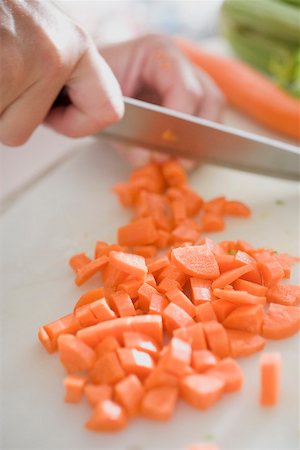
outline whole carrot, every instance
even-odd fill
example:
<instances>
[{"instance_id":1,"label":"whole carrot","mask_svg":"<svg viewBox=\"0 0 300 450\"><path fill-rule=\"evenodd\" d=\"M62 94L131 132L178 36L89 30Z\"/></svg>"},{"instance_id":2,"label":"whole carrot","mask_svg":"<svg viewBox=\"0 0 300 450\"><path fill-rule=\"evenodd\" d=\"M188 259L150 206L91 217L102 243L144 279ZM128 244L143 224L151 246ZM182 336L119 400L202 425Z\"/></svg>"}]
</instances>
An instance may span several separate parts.
<instances>
[{"instance_id":1,"label":"whole carrot","mask_svg":"<svg viewBox=\"0 0 300 450\"><path fill-rule=\"evenodd\" d=\"M223 92L229 103L258 121L263 124L274 130L296 139L300 140L300 102L294 99L282 91L269 79L244 63L236 60L208 53L204 51L196 44L181 38L175 39L177 45L193 63L206 71L214 80Z\"/></svg>"}]
</instances>

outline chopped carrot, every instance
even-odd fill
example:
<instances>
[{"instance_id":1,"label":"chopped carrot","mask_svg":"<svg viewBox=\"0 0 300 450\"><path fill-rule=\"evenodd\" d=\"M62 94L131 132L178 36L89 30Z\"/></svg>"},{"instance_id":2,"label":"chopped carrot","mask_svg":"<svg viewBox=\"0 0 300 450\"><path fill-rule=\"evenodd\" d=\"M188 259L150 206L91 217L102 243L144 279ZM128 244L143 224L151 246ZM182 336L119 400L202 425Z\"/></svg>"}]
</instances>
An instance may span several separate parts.
<instances>
[{"instance_id":1,"label":"chopped carrot","mask_svg":"<svg viewBox=\"0 0 300 450\"><path fill-rule=\"evenodd\" d=\"M139 278L143 278L147 273L147 267L145 263L145 257L133 254L114 251L111 251L109 255L109 260L112 266L134 277Z\"/></svg>"},{"instance_id":2,"label":"chopped carrot","mask_svg":"<svg viewBox=\"0 0 300 450\"><path fill-rule=\"evenodd\" d=\"M170 241L170 232L166 231L167 230L158 229L157 232L157 238L155 242L155 244L159 249L167 247Z\"/></svg>"},{"instance_id":3,"label":"chopped carrot","mask_svg":"<svg viewBox=\"0 0 300 450\"><path fill-rule=\"evenodd\" d=\"M96 324L98 321L92 311L89 304L80 307L75 310L74 314L79 323L81 327L85 327Z\"/></svg>"},{"instance_id":4,"label":"chopped carrot","mask_svg":"<svg viewBox=\"0 0 300 450\"><path fill-rule=\"evenodd\" d=\"M97 241L95 245L95 249L94 254L95 259L99 258L100 257L105 255L108 256L108 245L106 242L102 241Z\"/></svg>"},{"instance_id":5,"label":"chopped carrot","mask_svg":"<svg viewBox=\"0 0 300 450\"><path fill-rule=\"evenodd\" d=\"M104 400L96 404L91 417L86 423L86 426L89 430L94 431L113 432L118 431L126 427L127 423L127 417L123 408L119 405L111 400Z\"/></svg>"},{"instance_id":6,"label":"chopped carrot","mask_svg":"<svg viewBox=\"0 0 300 450\"><path fill-rule=\"evenodd\" d=\"M150 258L154 257L157 253L157 247L154 245L146 245L142 246L134 246L133 248L133 252L135 255L139 255L145 258Z\"/></svg>"},{"instance_id":7,"label":"chopped carrot","mask_svg":"<svg viewBox=\"0 0 300 450\"><path fill-rule=\"evenodd\" d=\"M142 401L141 409L142 415L150 419L165 421L170 419L174 411L177 399L178 393L177 387L171 386L160 386L150 389L146 392Z\"/></svg>"},{"instance_id":8,"label":"chopped carrot","mask_svg":"<svg viewBox=\"0 0 300 450\"><path fill-rule=\"evenodd\" d=\"M212 290L211 287L212 281L210 280L205 280L197 278L190 278L191 292L193 302L196 306L202 303L213 300Z\"/></svg>"},{"instance_id":9,"label":"chopped carrot","mask_svg":"<svg viewBox=\"0 0 300 450\"><path fill-rule=\"evenodd\" d=\"M157 231L154 225L153 219L150 217L145 217L147 218L142 218L135 221L118 229L118 241L120 245L137 246L152 244L157 240L158 236Z\"/></svg>"},{"instance_id":10,"label":"chopped carrot","mask_svg":"<svg viewBox=\"0 0 300 450\"><path fill-rule=\"evenodd\" d=\"M265 286L261 286L260 284L255 283L245 280L241 279L237 279L233 284L235 290L246 291L251 294L255 296L266 296L267 289Z\"/></svg>"},{"instance_id":11,"label":"chopped carrot","mask_svg":"<svg viewBox=\"0 0 300 450\"><path fill-rule=\"evenodd\" d=\"M260 391L260 404L263 406L274 406L278 403L279 395L280 382L281 362L281 354L277 352L271 353L265 353L261 356L260 361L260 374L261 378Z\"/></svg>"},{"instance_id":12,"label":"chopped carrot","mask_svg":"<svg viewBox=\"0 0 300 450\"><path fill-rule=\"evenodd\" d=\"M93 384L89 383L87 383L84 388L84 392L86 397L88 401L91 406L96 406L96 404L104 400L110 400L112 399L113 389L111 385L104 384L100 385Z\"/></svg>"},{"instance_id":13,"label":"chopped carrot","mask_svg":"<svg viewBox=\"0 0 300 450\"><path fill-rule=\"evenodd\" d=\"M163 386L170 386L177 387L178 385L178 377L167 372L161 367L160 366L156 366L146 379L144 381L144 388L147 390L158 387Z\"/></svg>"},{"instance_id":14,"label":"chopped carrot","mask_svg":"<svg viewBox=\"0 0 300 450\"><path fill-rule=\"evenodd\" d=\"M128 274L124 272L117 269L108 262L106 266L103 269L101 274L103 282L105 288L112 288L112 290L115 290L116 286L128 280ZM104 291L106 297L106 290L105 292Z\"/></svg>"},{"instance_id":15,"label":"chopped carrot","mask_svg":"<svg viewBox=\"0 0 300 450\"><path fill-rule=\"evenodd\" d=\"M205 410L211 406L218 401L221 397L224 390L225 384L223 380L214 377L209 375L203 374L195 374L193 375L189 375L181 379L180 387L181 389L181 394L185 401L196 408L201 410Z\"/></svg>"},{"instance_id":16,"label":"chopped carrot","mask_svg":"<svg viewBox=\"0 0 300 450\"><path fill-rule=\"evenodd\" d=\"M115 351L116 350L120 347L120 345L117 339L113 336L107 336L96 345L95 350L97 357L98 358L102 356L106 353Z\"/></svg>"},{"instance_id":17,"label":"chopped carrot","mask_svg":"<svg viewBox=\"0 0 300 450\"><path fill-rule=\"evenodd\" d=\"M173 279L166 277L158 284L157 289L160 293L166 293L171 290L180 288L180 286L179 282Z\"/></svg>"},{"instance_id":18,"label":"chopped carrot","mask_svg":"<svg viewBox=\"0 0 300 450\"><path fill-rule=\"evenodd\" d=\"M79 270L91 262L91 259L84 253L80 253L75 255L70 258L69 263L70 267L76 272L74 273L78 273Z\"/></svg>"},{"instance_id":19,"label":"chopped carrot","mask_svg":"<svg viewBox=\"0 0 300 450\"><path fill-rule=\"evenodd\" d=\"M237 306L237 305L228 301L222 299L218 299L212 302L212 306L216 315L217 319L219 322L223 322L226 318Z\"/></svg>"},{"instance_id":20,"label":"chopped carrot","mask_svg":"<svg viewBox=\"0 0 300 450\"><path fill-rule=\"evenodd\" d=\"M212 289L218 288L222 288L227 285L232 283L246 273L251 271L252 269L253 271L254 266L250 264L248 264L231 270L227 272L222 273L218 278L213 281L212 285Z\"/></svg>"},{"instance_id":21,"label":"chopped carrot","mask_svg":"<svg viewBox=\"0 0 300 450\"><path fill-rule=\"evenodd\" d=\"M95 351L75 336L66 334L61 334L58 339L58 348L60 360L63 365L68 373L78 372L90 369L94 363L96 356Z\"/></svg>"},{"instance_id":22,"label":"chopped carrot","mask_svg":"<svg viewBox=\"0 0 300 450\"><path fill-rule=\"evenodd\" d=\"M110 307L106 299L102 297L102 299L97 300L88 305L91 311L97 320L97 322L103 322L101 321L111 320L116 318L116 314L115 313Z\"/></svg>"},{"instance_id":23,"label":"chopped carrot","mask_svg":"<svg viewBox=\"0 0 300 450\"><path fill-rule=\"evenodd\" d=\"M180 286L184 285L187 279L187 275L182 272L176 267L174 265L170 264L171 265L166 266L157 276L158 283L162 281L166 278L174 280L178 282Z\"/></svg>"},{"instance_id":24,"label":"chopped carrot","mask_svg":"<svg viewBox=\"0 0 300 450\"><path fill-rule=\"evenodd\" d=\"M224 388L224 392L233 392L241 390L243 383L243 373L240 367L234 359L229 357L221 360L213 367L206 372L208 374L224 381L225 385Z\"/></svg>"},{"instance_id":25,"label":"chopped carrot","mask_svg":"<svg viewBox=\"0 0 300 450\"><path fill-rule=\"evenodd\" d=\"M149 375L153 369L154 363L152 357L146 352L137 350L133 348L120 348L116 350L123 368L127 374L134 374L140 378L143 379Z\"/></svg>"},{"instance_id":26,"label":"chopped carrot","mask_svg":"<svg viewBox=\"0 0 300 450\"><path fill-rule=\"evenodd\" d=\"M170 302L172 302L176 304L183 309L192 317L194 317L196 313L195 308L195 307L188 297L178 288L176 287L172 289L171 289L166 292L166 295Z\"/></svg>"},{"instance_id":27,"label":"chopped carrot","mask_svg":"<svg viewBox=\"0 0 300 450\"><path fill-rule=\"evenodd\" d=\"M151 299L154 294L158 294L158 292L156 288L152 286L147 283L143 283L138 290L138 299L140 308L146 313L147 312L148 312Z\"/></svg>"},{"instance_id":28,"label":"chopped carrot","mask_svg":"<svg viewBox=\"0 0 300 450\"><path fill-rule=\"evenodd\" d=\"M291 285L275 284L267 290L266 298L268 302L276 303L287 306L295 306L300 304L300 286L295 285Z\"/></svg>"},{"instance_id":29,"label":"chopped carrot","mask_svg":"<svg viewBox=\"0 0 300 450\"><path fill-rule=\"evenodd\" d=\"M171 302L163 311L163 317L166 330L171 334L176 328L186 327L195 323L194 321L188 313L176 304Z\"/></svg>"},{"instance_id":30,"label":"chopped carrot","mask_svg":"<svg viewBox=\"0 0 300 450\"><path fill-rule=\"evenodd\" d=\"M223 231L225 227L225 223L223 217L220 215L208 212L202 216L201 223L202 230L205 232L214 232Z\"/></svg>"},{"instance_id":31,"label":"chopped carrot","mask_svg":"<svg viewBox=\"0 0 300 450\"><path fill-rule=\"evenodd\" d=\"M87 377L85 376L73 375L69 375L64 379L65 395L65 402L72 403L79 403L82 397L84 391L84 387L87 381Z\"/></svg>"},{"instance_id":32,"label":"chopped carrot","mask_svg":"<svg viewBox=\"0 0 300 450\"><path fill-rule=\"evenodd\" d=\"M103 298L104 291L103 288L98 288L89 291L82 295L80 297L76 303L74 309L74 311L78 308L85 305L95 301L96 300Z\"/></svg>"},{"instance_id":33,"label":"chopped carrot","mask_svg":"<svg viewBox=\"0 0 300 450\"><path fill-rule=\"evenodd\" d=\"M41 343L47 351L50 354L55 352L57 347L56 342L55 342L52 340L51 340L44 327L45 326L41 326L38 331L38 338Z\"/></svg>"},{"instance_id":34,"label":"chopped carrot","mask_svg":"<svg viewBox=\"0 0 300 450\"><path fill-rule=\"evenodd\" d=\"M217 298L222 299L235 304L238 305L242 305L249 304L247 305L259 304L264 305L266 302L266 297L257 296L247 293L249 292L243 291L233 290L229 289L225 289L215 288L214 290L213 288L213 293Z\"/></svg>"},{"instance_id":35,"label":"chopped carrot","mask_svg":"<svg viewBox=\"0 0 300 450\"><path fill-rule=\"evenodd\" d=\"M274 261L259 262L258 264L258 268L262 275L264 285L268 287L270 287L276 284L283 278L284 278L284 271L281 265L278 261L274 260Z\"/></svg>"},{"instance_id":36,"label":"chopped carrot","mask_svg":"<svg viewBox=\"0 0 300 450\"><path fill-rule=\"evenodd\" d=\"M128 331L123 333L124 346L128 348L134 348L141 351L148 353L152 358L157 358L159 350L159 346L157 342L152 338L145 334L132 331Z\"/></svg>"},{"instance_id":37,"label":"chopped carrot","mask_svg":"<svg viewBox=\"0 0 300 450\"><path fill-rule=\"evenodd\" d=\"M175 225L179 225L181 223L187 218L186 204L183 199L184 198L176 198L171 201L171 208Z\"/></svg>"},{"instance_id":38,"label":"chopped carrot","mask_svg":"<svg viewBox=\"0 0 300 450\"><path fill-rule=\"evenodd\" d=\"M56 349L56 345L58 337L63 334L75 334L81 327L79 323L74 314L69 314L47 324L43 328L44 333L42 334L44 338L46 333L50 340L54 349Z\"/></svg>"},{"instance_id":39,"label":"chopped carrot","mask_svg":"<svg viewBox=\"0 0 300 450\"><path fill-rule=\"evenodd\" d=\"M263 324L262 334L265 338L272 339L283 339L292 336L300 330L300 309L295 306L287 306L274 303L270 303L268 312L265 316Z\"/></svg>"},{"instance_id":40,"label":"chopped carrot","mask_svg":"<svg viewBox=\"0 0 300 450\"><path fill-rule=\"evenodd\" d=\"M176 337L173 337L170 342L167 350L165 354L161 358L159 362L160 367L161 367L168 372L174 375L180 376L184 374L186 367L190 366L192 352L191 345L187 342Z\"/></svg>"},{"instance_id":41,"label":"chopped carrot","mask_svg":"<svg viewBox=\"0 0 300 450\"><path fill-rule=\"evenodd\" d=\"M139 316L118 318L112 321L106 321L81 330L77 333L77 337L90 346L95 347L105 336L114 336L120 342L122 342L123 333L127 331L135 331L144 333L152 337L157 341L159 345L162 343L162 318L158 315L149 315L145 316ZM191 320L190 316L188 316Z\"/></svg>"},{"instance_id":42,"label":"chopped carrot","mask_svg":"<svg viewBox=\"0 0 300 450\"><path fill-rule=\"evenodd\" d=\"M228 336L226 331L222 325L216 321L209 321L207 322L203 322L203 327L208 346L208 349L212 351L215 355L221 358L229 356L230 350L229 341Z\"/></svg>"},{"instance_id":43,"label":"chopped carrot","mask_svg":"<svg viewBox=\"0 0 300 450\"><path fill-rule=\"evenodd\" d=\"M143 386L141 382L137 376L132 373L122 380L117 383L114 388L114 393L115 398L120 405L124 407L129 417L134 417L138 415L140 407L144 392Z\"/></svg>"},{"instance_id":44,"label":"chopped carrot","mask_svg":"<svg viewBox=\"0 0 300 450\"><path fill-rule=\"evenodd\" d=\"M92 367L89 372L89 376L93 383L98 384L114 384L124 378L126 374L122 366L119 361L116 351L111 351L105 353L97 359Z\"/></svg>"},{"instance_id":45,"label":"chopped carrot","mask_svg":"<svg viewBox=\"0 0 300 450\"><path fill-rule=\"evenodd\" d=\"M264 313L263 306L258 304L259 305L248 305L240 306L233 310L225 319L222 324L226 328L235 329L244 331L248 331L257 334L261 334L262 326L264 318Z\"/></svg>"},{"instance_id":46,"label":"chopped carrot","mask_svg":"<svg viewBox=\"0 0 300 450\"><path fill-rule=\"evenodd\" d=\"M230 347L230 356L234 358L250 355L263 349L265 345L265 339L262 337L256 334L244 331L236 330L230 330L232 329L226 331L229 339Z\"/></svg>"},{"instance_id":47,"label":"chopped carrot","mask_svg":"<svg viewBox=\"0 0 300 450\"><path fill-rule=\"evenodd\" d=\"M187 178L186 172L185 172L177 160L169 160L165 162L161 165L162 173L167 184L172 187L179 187L186 184Z\"/></svg>"},{"instance_id":48,"label":"chopped carrot","mask_svg":"<svg viewBox=\"0 0 300 450\"><path fill-rule=\"evenodd\" d=\"M196 308L196 321L199 322L216 321L217 317L214 310L211 302L206 302L208 303L199 304Z\"/></svg>"},{"instance_id":49,"label":"chopped carrot","mask_svg":"<svg viewBox=\"0 0 300 450\"><path fill-rule=\"evenodd\" d=\"M178 328L174 330L173 335L174 336L178 338L186 341L190 343L193 350L199 350L206 349L207 347L205 336L202 324L198 323L193 325L185 327Z\"/></svg>"},{"instance_id":50,"label":"chopped carrot","mask_svg":"<svg viewBox=\"0 0 300 450\"><path fill-rule=\"evenodd\" d=\"M108 261L108 257L106 256L101 256L100 258L93 260L79 269L77 273L77 275L75 279L75 282L79 287L93 276L101 271Z\"/></svg>"},{"instance_id":51,"label":"chopped carrot","mask_svg":"<svg viewBox=\"0 0 300 450\"><path fill-rule=\"evenodd\" d=\"M112 306L117 313L120 317L135 316L136 312L132 301L128 294L124 291L119 290L111 295L111 298Z\"/></svg>"},{"instance_id":52,"label":"chopped carrot","mask_svg":"<svg viewBox=\"0 0 300 450\"><path fill-rule=\"evenodd\" d=\"M214 367L217 363L217 360L215 356L211 351L203 349L204 350L197 350L193 351L192 356L192 360L191 364L194 369L198 372L203 372Z\"/></svg>"},{"instance_id":53,"label":"chopped carrot","mask_svg":"<svg viewBox=\"0 0 300 450\"><path fill-rule=\"evenodd\" d=\"M209 213L211 213L215 215L220 216L224 213L224 208L226 200L224 196L219 196L221 197L217 197L209 201L204 203L204 210Z\"/></svg>"},{"instance_id":54,"label":"chopped carrot","mask_svg":"<svg viewBox=\"0 0 300 450\"><path fill-rule=\"evenodd\" d=\"M165 308L168 306L169 302L165 296L158 293L155 293L151 295L148 312L150 314L157 314L162 315Z\"/></svg>"},{"instance_id":55,"label":"chopped carrot","mask_svg":"<svg viewBox=\"0 0 300 450\"><path fill-rule=\"evenodd\" d=\"M138 297L138 291L141 286L143 283L143 281L142 280L130 279L131 280L126 280L118 285L118 289L125 291L131 298L132 299L134 299Z\"/></svg>"},{"instance_id":56,"label":"chopped carrot","mask_svg":"<svg viewBox=\"0 0 300 450\"><path fill-rule=\"evenodd\" d=\"M247 218L251 216L251 211L249 207L243 203L239 201L226 201L224 207L224 213L230 215Z\"/></svg>"},{"instance_id":57,"label":"chopped carrot","mask_svg":"<svg viewBox=\"0 0 300 450\"><path fill-rule=\"evenodd\" d=\"M155 273L163 269L170 264L169 258L166 256L162 256L164 257L160 257L153 261L149 263L148 264L148 272L156 274Z\"/></svg>"},{"instance_id":58,"label":"chopped carrot","mask_svg":"<svg viewBox=\"0 0 300 450\"><path fill-rule=\"evenodd\" d=\"M201 278L208 279L214 279L218 278L219 274L219 270L214 254L208 249L206 245L200 246L180 247L172 250L171 257L172 262L180 269L188 275Z\"/></svg>"},{"instance_id":59,"label":"chopped carrot","mask_svg":"<svg viewBox=\"0 0 300 450\"><path fill-rule=\"evenodd\" d=\"M172 242L188 242L195 243L198 239L200 234L198 230L193 227L190 223L189 223L184 222L174 228L171 234Z\"/></svg>"}]
</instances>

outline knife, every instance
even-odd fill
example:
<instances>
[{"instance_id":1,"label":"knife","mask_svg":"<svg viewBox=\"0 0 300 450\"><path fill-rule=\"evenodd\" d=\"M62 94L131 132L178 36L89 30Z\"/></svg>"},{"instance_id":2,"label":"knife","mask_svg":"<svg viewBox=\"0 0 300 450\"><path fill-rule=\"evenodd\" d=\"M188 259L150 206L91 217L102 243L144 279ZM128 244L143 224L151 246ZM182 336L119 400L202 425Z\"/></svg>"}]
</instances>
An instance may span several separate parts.
<instances>
[{"instance_id":1,"label":"knife","mask_svg":"<svg viewBox=\"0 0 300 450\"><path fill-rule=\"evenodd\" d=\"M183 157L198 160L205 160L212 163L241 170L294 180L300 180L300 147L233 128L201 118L178 112L138 100L124 97L125 111L123 118L118 122L108 127L96 135L124 143L165 153L175 157Z\"/></svg>"}]
</instances>

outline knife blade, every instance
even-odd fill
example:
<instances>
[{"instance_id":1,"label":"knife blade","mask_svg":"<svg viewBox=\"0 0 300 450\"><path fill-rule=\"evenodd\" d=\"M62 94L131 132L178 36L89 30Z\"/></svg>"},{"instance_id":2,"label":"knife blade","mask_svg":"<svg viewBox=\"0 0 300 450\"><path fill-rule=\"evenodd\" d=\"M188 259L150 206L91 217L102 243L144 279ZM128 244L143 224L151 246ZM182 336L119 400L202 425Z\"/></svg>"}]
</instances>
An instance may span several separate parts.
<instances>
[{"instance_id":1,"label":"knife blade","mask_svg":"<svg viewBox=\"0 0 300 450\"><path fill-rule=\"evenodd\" d=\"M124 97L125 111L123 118L118 122L108 127L96 135L128 144L170 154L175 157L183 157L198 160L205 160L212 163L241 170L294 180L300 180L300 150L297 146L233 128L201 118L171 110L167 108L148 103L138 100Z\"/></svg>"}]
</instances>

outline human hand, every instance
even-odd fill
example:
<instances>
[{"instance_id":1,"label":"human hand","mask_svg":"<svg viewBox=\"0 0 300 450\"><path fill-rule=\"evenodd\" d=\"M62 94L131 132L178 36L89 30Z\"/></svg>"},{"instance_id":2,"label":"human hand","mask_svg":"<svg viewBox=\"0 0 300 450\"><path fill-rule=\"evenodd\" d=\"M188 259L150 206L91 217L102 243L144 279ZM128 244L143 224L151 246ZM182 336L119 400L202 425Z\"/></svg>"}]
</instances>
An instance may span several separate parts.
<instances>
[{"instance_id":1,"label":"human hand","mask_svg":"<svg viewBox=\"0 0 300 450\"><path fill-rule=\"evenodd\" d=\"M96 132L119 119L123 113L123 101L118 83L107 64L98 52L94 44L85 32L62 12L51 1L23 0L1 0L0 5L1 26L0 31L1 53L0 76L0 142L13 146L24 144L37 126L44 121L60 133L73 137L85 136ZM64 85L66 88L71 104L65 107L58 107L51 110L51 106Z\"/></svg>"},{"instance_id":2,"label":"human hand","mask_svg":"<svg viewBox=\"0 0 300 450\"><path fill-rule=\"evenodd\" d=\"M123 95L140 99L154 103L179 111L202 117L215 121L220 120L225 101L221 92L210 77L204 72L194 67L177 48L169 37L161 35L147 35L136 39L100 48L100 52L107 61L119 82L122 89ZM132 148L128 151L118 145L120 152L126 156L133 165L141 165L146 163L149 158L161 160L165 156L144 150ZM190 161L185 163L186 168L191 165Z\"/></svg>"}]
</instances>

